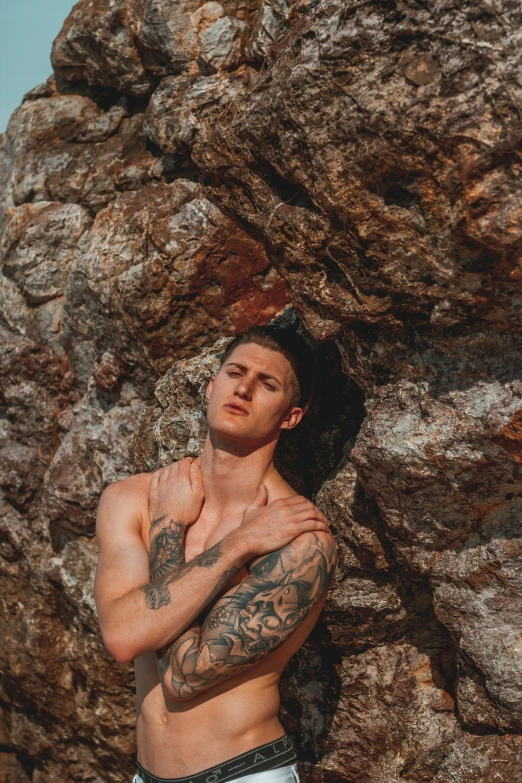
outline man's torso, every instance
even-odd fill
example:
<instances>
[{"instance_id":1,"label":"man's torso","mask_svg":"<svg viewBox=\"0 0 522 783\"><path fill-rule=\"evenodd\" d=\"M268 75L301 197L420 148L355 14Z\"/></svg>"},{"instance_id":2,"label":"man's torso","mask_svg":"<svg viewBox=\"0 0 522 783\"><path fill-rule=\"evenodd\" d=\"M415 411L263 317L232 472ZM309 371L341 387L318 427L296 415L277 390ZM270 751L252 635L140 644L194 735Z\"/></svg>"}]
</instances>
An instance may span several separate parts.
<instances>
[{"instance_id":1,"label":"man's torso","mask_svg":"<svg viewBox=\"0 0 522 783\"><path fill-rule=\"evenodd\" d=\"M141 656L135 660L137 706L137 725L138 757L144 768L161 778L180 777L200 771L283 735L284 729L278 719L279 705L278 681L284 666L305 640L314 626L326 598L326 593L319 602L284 643L260 662L216 685L200 695L188 701L178 702L166 699L159 680L156 654L152 652ZM227 520L210 534L204 535L199 520L188 526L185 535L185 563L216 543L241 522L239 518ZM140 474L129 479L141 483L143 503L141 511L143 544L149 549L148 493L151 474ZM202 612L201 618L205 617L222 595L245 579L251 566L260 558L255 558L238 570ZM268 502L296 494L280 476L270 485Z\"/></svg>"}]
</instances>

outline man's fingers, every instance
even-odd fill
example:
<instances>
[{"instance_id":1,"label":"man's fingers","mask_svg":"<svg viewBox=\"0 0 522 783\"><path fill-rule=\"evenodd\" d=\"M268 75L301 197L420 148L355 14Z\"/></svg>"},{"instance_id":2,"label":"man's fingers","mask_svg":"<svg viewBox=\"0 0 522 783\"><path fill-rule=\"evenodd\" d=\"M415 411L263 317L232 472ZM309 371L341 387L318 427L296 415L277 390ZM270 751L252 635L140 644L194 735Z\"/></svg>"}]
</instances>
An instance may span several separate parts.
<instances>
[{"instance_id":1,"label":"man's fingers","mask_svg":"<svg viewBox=\"0 0 522 783\"><path fill-rule=\"evenodd\" d=\"M293 518L296 515L302 515L300 514L305 513L311 516L315 516L322 519L326 520L326 517L322 513L315 505L308 501L302 503L293 505L292 508L287 510L287 514L289 518Z\"/></svg>"},{"instance_id":2,"label":"man's fingers","mask_svg":"<svg viewBox=\"0 0 522 783\"><path fill-rule=\"evenodd\" d=\"M286 513L287 515L291 515L295 513L299 513L302 509L307 509L311 511L315 508L313 504L308 500L306 499L302 499L298 502L295 502L290 505L281 505L278 509L277 505L273 510L277 513ZM278 501L273 501L274 503Z\"/></svg>"},{"instance_id":3,"label":"man's fingers","mask_svg":"<svg viewBox=\"0 0 522 783\"><path fill-rule=\"evenodd\" d=\"M283 498L278 498L271 503L273 504L282 506L298 504L304 502L311 503L311 501L305 497L301 495L292 496Z\"/></svg>"},{"instance_id":4,"label":"man's fingers","mask_svg":"<svg viewBox=\"0 0 522 783\"><path fill-rule=\"evenodd\" d=\"M311 503L310 506L311 515L315 517L329 525L330 523L329 521L323 513L318 507Z\"/></svg>"},{"instance_id":5,"label":"man's fingers","mask_svg":"<svg viewBox=\"0 0 522 783\"><path fill-rule=\"evenodd\" d=\"M301 495L297 495L286 498L280 498L273 501L268 505L273 505L277 508L278 507L290 509L293 511L301 510L301 506L308 508L311 510L314 509L320 513L322 513L312 501Z\"/></svg>"},{"instance_id":6,"label":"man's fingers","mask_svg":"<svg viewBox=\"0 0 522 783\"><path fill-rule=\"evenodd\" d=\"M308 510L304 510L292 517L292 522L295 524L300 524L307 521L314 522L320 525L324 525L329 530L330 524L326 517L320 512L316 509L315 513Z\"/></svg>"},{"instance_id":7,"label":"man's fingers","mask_svg":"<svg viewBox=\"0 0 522 783\"><path fill-rule=\"evenodd\" d=\"M164 466L158 471L159 477L159 484L163 485L167 480L169 476L170 468L170 466Z\"/></svg>"},{"instance_id":8,"label":"man's fingers","mask_svg":"<svg viewBox=\"0 0 522 783\"><path fill-rule=\"evenodd\" d=\"M198 488L198 489L202 487L202 473L200 465L195 461L190 464L189 476L191 483L191 488Z\"/></svg>"},{"instance_id":9,"label":"man's fingers","mask_svg":"<svg viewBox=\"0 0 522 783\"><path fill-rule=\"evenodd\" d=\"M188 475L188 471L190 466L189 458L185 458L179 461L175 461L166 466L161 469L161 475L160 480L162 484L167 482L167 481L175 479L180 473Z\"/></svg>"},{"instance_id":10,"label":"man's fingers","mask_svg":"<svg viewBox=\"0 0 522 783\"><path fill-rule=\"evenodd\" d=\"M317 510L304 509L298 513L292 516L292 521L301 521L308 518L313 519L324 522L325 524L329 524L328 520Z\"/></svg>"},{"instance_id":11,"label":"man's fingers","mask_svg":"<svg viewBox=\"0 0 522 783\"><path fill-rule=\"evenodd\" d=\"M188 477L193 458L189 457L185 457L178 463L179 469L179 473L184 476Z\"/></svg>"},{"instance_id":12,"label":"man's fingers","mask_svg":"<svg viewBox=\"0 0 522 783\"><path fill-rule=\"evenodd\" d=\"M328 531L330 526L321 520L313 519L307 519L302 521L296 526L298 530L297 535L301 533L310 531L315 530L321 530Z\"/></svg>"},{"instance_id":13,"label":"man's fingers","mask_svg":"<svg viewBox=\"0 0 522 783\"><path fill-rule=\"evenodd\" d=\"M171 477L175 477L179 472L180 461L175 461L170 464L165 470L166 474L170 476Z\"/></svg>"},{"instance_id":14,"label":"man's fingers","mask_svg":"<svg viewBox=\"0 0 522 783\"><path fill-rule=\"evenodd\" d=\"M190 475L191 467L194 463L194 457L186 457L187 458L174 462L155 471L152 476L150 486L151 490L157 490L158 488L162 491L168 491L167 487L170 481L174 480L179 476L190 481Z\"/></svg>"}]
</instances>

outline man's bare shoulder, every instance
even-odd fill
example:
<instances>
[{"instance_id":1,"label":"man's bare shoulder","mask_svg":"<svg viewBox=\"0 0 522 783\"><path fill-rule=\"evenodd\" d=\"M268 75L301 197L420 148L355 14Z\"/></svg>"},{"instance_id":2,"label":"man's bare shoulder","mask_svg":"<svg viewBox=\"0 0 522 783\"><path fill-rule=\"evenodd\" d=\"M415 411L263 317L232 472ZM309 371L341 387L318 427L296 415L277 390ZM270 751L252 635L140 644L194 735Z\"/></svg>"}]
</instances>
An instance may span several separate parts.
<instances>
[{"instance_id":1,"label":"man's bare shoulder","mask_svg":"<svg viewBox=\"0 0 522 783\"><path fill-rule=\"evenodd\" d=\"M294 539L287 545L288 549L284 548L288 556L292 556L301 558L309 554L318 549L327 555L329 559L333 558L335 561L337 550L336 543L330 531L322 530L313 530L301 534Z\"/></svg>"},{"instance_id":2,"label":"man's bare shoulder","mask_svg":"<svg viewBox=\"0 0 522 783\"><path fill-rule=\"evenodd\" d=\"M268 502L272 502L274 500L296 496L300 494L284 479L278 471L274 471L270 482L267 482L267 486L269 494L268 498Z\"/></svg>"},{"instance_id":3,"label":"man's bare shoulder","mask_svg":"<svg viewBox=\"0 0 522 783\"><path fill-rule=\"evenodd\" d=\"M302 533L282 548L270 553L252 558L245 566L248 574L258 564L262 562L265 568L270 568L274 560L282 557L286 560L301 561L314 552L320 550L334 569L337 563L337 548L335 540L329 531L316 530ZM272 475L269 490L268 502L297 496L300 494L275 470Z\"/></svg>"},{"instance_id":4,"label":"man's bare shoulder","mask_svg":"<svg viewBox=\"0 0 522 783\"><path fill-rule=\"evenodd\" d=\"M281 575L286 575L290 572L299 573L303 569L310 573L309 568L317 567L320 563L323 576L329 574L323 584L320 594L327 589L337 565L338 557L336 541L329 530L311 530L300 534L284 546L272 552L254 558L245 563L246 575L244 580L247 584L250 577L258 578L261 576L272 579L276 570ZM293 497L299 495L277 472L272 490L269 494L269 501Z\"/></svg>"},{"instance_id":5,"label":"man's bare shoulder","mask_svg":"<svg viewBox=\"0 0 522 783\"><path fill-rule=\"evenodd\" d=\"M97 515L97 534L107 529L113 532L121 532L129 527L139 531L148 520L148 501L150 482L152 473L138 473L123 479L113 482L106 487L102 493L99 501Z\"/></svg>"},{"instance_id":6,"label":"man's bare shoulder","mask_svg":"<svg viewBox=\"0 0 522 783\"><path fill-rule=\"evenodd\" d=\"M102 496L109 500L114 499L122 500L125 496L130 496L134 499L138 496L148 496L151 478L154 473L145 472L135 474L126 478L115 481L108 485L104 490Z\"/></svg>"},{"instance_id":7,"label":"man's bare shoulder","mask_svg":"<svg viewBox=\"0 0 522 783\"><path fill-rule=\"evenodd\" d=\"M150 472L143 472L135 474L123 479L113 482L106 487L103 494L116 497L133 496L145 496L148 498L150 488L150 484L154 471ZM182 460L174 460L164 467L168 467Z\"/></svg>"}]
</instances>

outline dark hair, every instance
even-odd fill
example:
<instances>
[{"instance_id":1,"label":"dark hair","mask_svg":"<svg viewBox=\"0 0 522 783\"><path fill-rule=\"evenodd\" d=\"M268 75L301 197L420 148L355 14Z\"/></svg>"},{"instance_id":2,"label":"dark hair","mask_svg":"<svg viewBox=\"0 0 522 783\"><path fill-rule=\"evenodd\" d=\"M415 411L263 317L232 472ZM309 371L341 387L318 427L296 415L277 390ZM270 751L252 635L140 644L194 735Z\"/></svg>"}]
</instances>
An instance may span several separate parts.
<instances>
[{"instance_id":1,"label":"dark hair","mask_svg":"<svg viewBox=\"0 0 522 783\"><path fill-rule=\"evenodd\" d=\"M296 380L291 406L304 407L310 403L313 394L315 382L315 360L314 353L302 336L288 328L266 325L262 326L251 326L244 332L236 334L226 346L223 353L218 355L221 357L220 369L234 349L243 344L254 343L270 350L277 351L284 355L291 364Z\"/></svg>"}]
</instances>

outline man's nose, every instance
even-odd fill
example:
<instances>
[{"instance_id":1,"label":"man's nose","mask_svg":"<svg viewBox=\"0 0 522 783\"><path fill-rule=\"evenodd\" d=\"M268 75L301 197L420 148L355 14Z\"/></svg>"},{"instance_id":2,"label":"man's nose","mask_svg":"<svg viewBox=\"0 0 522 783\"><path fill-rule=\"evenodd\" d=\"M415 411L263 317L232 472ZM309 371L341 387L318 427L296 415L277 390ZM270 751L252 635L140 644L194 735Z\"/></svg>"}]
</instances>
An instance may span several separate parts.
<instances>
[{"instance_id":1,"label":"man's nose","mask_svg":"<svg viewBox=\"0 0 522 783\"><path fill-rule=\"evenodd\" d=\"M242 398L249 399L251 398L252 389L251 386L251 382L244 378L242 378L238 383L236 387L235 393Z\"/></svg>"}]
</instances>

